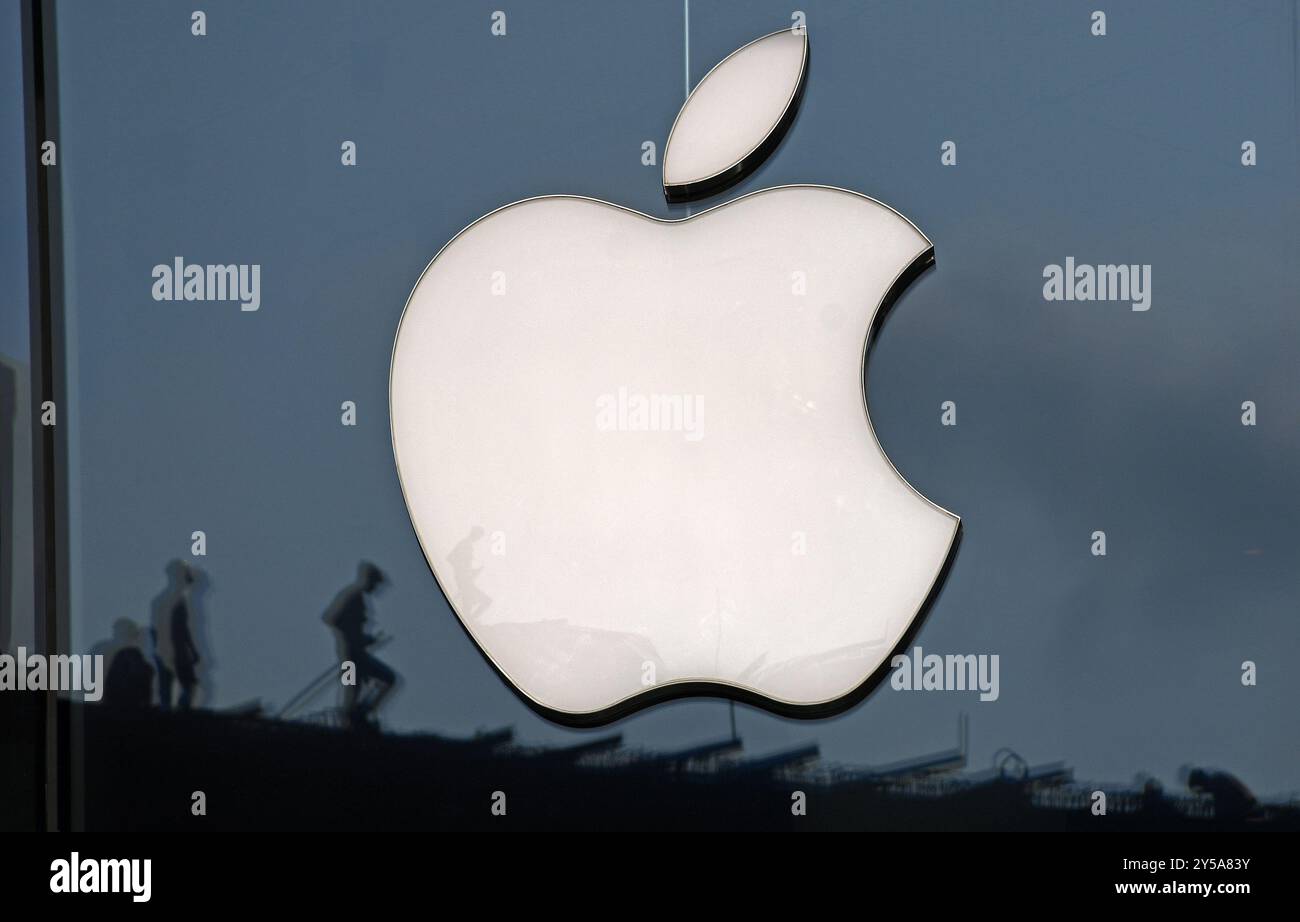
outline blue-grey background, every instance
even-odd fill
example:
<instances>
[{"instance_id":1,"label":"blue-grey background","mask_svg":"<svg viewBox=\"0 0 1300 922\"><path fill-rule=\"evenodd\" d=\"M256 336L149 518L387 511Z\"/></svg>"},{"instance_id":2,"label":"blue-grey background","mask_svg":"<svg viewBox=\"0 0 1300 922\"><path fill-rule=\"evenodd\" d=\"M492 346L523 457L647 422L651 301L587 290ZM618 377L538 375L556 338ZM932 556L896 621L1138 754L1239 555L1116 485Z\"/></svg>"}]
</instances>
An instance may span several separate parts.
<instances>
[{"instance_id":1,"label":"blue-grey background","mask_svg":"<svg viewBox=\"0 0 1300 922\"><path fill-rule=\"evenodd\" d=\"M752 752L816 739L829 760L876 763L952 746L959 711L970 712L974 767L1009 745L1033 762L1068 759L1085 779L1123 781L1144 770L1173 783L1183 762L1228 768L1264 795L1300 788L1300 489L1299 162L1295 2L802 2L814 55L803 109L789 137L761 171L730 194L795 181L855 188L897 207L936 242L937 265L899 301L873 353L867 380L875 429L895 464L924 495L962 515L966 535L944 591L917 639L927 651L1001 655L1001 699L985 704L969 693L900 693L885 686L847 715L800 723L738 707L738 729ZM208 36L190 35L190 3L96 1L58 4L59 139L69 339L73 601L76 643L89 648L122 615L144 622L169 558L188 555L192 530L208 533L206 631L219 707L256 697L281 704L334 658L319 614L365 556L393 577L375 612L398 642L383 652L406 680L387 717L394 728L454 733L513 723L524 740L573 741L582 735L534 717L491 672L446 608L410 528L392 462L386 407L387 368L396 322L415 278L442 243L473 219L515 198L577 192L666 216L657 169L640 164L641 142L663 143L686 89L734 47L791 22L788 2L694 2L689 11L689 62L683 2L237 3L207 0ZM153 302L150 269L178 255L195 262L262 264L262 310L248 315L232 304ZM1042 300L1042 268L1070 256L1083 263L1152 263L1153 307ZM618 725L630 743L673 748L726 735L728 704L696 700L657 707ZM340 426L341 401L357 401L360 425ZM1259 426L1240 425L1241 401L1258 402ZM940 166L940 143L957 141L958 166ZM1108 35L1091 36L1089 13L1107 11ZM1109 556L1090 555L1090 534L1106 530ZM940 427L942 401L957 402L958 426ZM340 165L341 141L358 143L358 166ZM1258 663L1258 687L1242 687L1241 663ZM1259 165L1240 165L1242 141L1258 144ZM490 14L507 12L508 36L490 35Z\"/></svg>"}]
</instances>

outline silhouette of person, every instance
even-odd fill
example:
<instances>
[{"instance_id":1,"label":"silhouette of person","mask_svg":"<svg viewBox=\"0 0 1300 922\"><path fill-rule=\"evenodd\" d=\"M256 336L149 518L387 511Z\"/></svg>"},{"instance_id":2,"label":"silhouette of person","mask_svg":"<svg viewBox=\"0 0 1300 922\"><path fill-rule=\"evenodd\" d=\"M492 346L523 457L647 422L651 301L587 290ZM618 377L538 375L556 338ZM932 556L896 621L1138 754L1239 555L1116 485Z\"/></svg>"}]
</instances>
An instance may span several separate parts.
<instances>
[{"instance_id":1,"label":"silhouette of person","mask_svg":"<svg viewBox=\"0 0 1300 922\"><path fill-rule=\"evenodd\" d=\"M455 577L462 614L468 619L476 619L491 605L492 600L477 584L477 580L484 567L474 567L474 544L484 536L484 529L476 524L467 536L457 543L447 557L452 566Z\"/></svg>"},{"instance_id":2,"label":"silhouette of person","mask_svg":"<svg viewBox=\"0 0 1300 922\"><path fill-rule=\"evenodd\" d=\"M358 565L357 579L338 593L321 618L334 632L340 662L351 661L355 668L355 684L344 685L343 711L349 726L355 728L365 727L397 684L397 675L392 669L369 652L369 648L382 638L368 634L369 613L366 597L377 593L380 587L386 583L386 577L378 567L365 560Z\"/></svg>"},{"instance_id":3,"label":"silhouette of person","mask_svg":"<svg viewBox=\"0 0 1300 922\"><path fill-rule=\"evenodd\" d=\"M141 645L143 639L141 627L129 618L119 618L114 622L112 638L92 647L91 654L104 656L104 681L103 704L119 707L147 708L151 701L155 669L149 664Z\"/></svg>"},{"instance_id":4,"label":"silhouette of person","mask_svg":"<svg viewBox=\"0 0 1300 922\"><path fill-rule=\"evenodd\" d=\"M154 656L158 677L158 702L161 710L170 711L173 706L173 681L180 685L180 694L175 706L180 710L188 710L192 703L193 692L198 683L196 667L200 659L191 628L191 604L190 591L197 581L196 574L185 561L173 559L165 568L169 583L153 602L151 615Z\"/></svg>"},{"instance_id":5,"label":"silhouette of person","mask_svg":"<svg viewBox=\"0 0 1300 922\"><path fill-rule=\"evenodd\" d=\"M215 699L214 671L217 664L211 653L211 649L208 638L205 597L209 586L209 576L204 568L192 568L193 581L187 594L189 606L189 629L196 653L195 662L203 662L203 668L197 671L197 685L193 697L194 706L207 705Z\"/></svg>"}]
</instances>

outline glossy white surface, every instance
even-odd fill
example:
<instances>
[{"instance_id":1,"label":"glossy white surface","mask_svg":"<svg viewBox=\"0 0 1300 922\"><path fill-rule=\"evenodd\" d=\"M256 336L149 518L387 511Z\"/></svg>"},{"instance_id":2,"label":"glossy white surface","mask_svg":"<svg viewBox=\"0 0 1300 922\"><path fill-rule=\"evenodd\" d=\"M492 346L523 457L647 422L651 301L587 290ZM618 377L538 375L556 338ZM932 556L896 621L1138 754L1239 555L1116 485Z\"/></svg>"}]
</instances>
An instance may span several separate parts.
<instances>
[{"instance_id":1,"label":"glossy white surface","mask_svg":"<svg viewBox=\"0 0 1300 922\"><path fill-rule=\"evenodd\" d=\"M763 37L737 50L713 68L693 90L674 123L664 155L663 169L665 186L685 185L706 180L736 165L762 143L773 130L791 102L803 69L807 48L807 33L786 30Z\"/></svg>"},{"instance_id":2,"label":"glossy white surface","mask_svg":"<svg viewBox=\"0 0 1300 922\"><path fill-rule=\"evenodd\" d=\"M919 611L948 554L959 520L914 492L891 466L871 431L861 386L865 339L878 305L898 275L930 246L922 234L889 207L854 193L814 185L759 191L680 222L664 222L597 200L559 195L527 200L488 214L452 240L426 269L409 300L395 343L390 382L391 431L403 489L420 542L442 588L472 636L518 689L544 708L574 714L597 713L668 682L709 681L740 687L790 705L824 704L852 691L882 663ZM683 412L637 417L637 397Z\"/></svg>"}]
</instances>

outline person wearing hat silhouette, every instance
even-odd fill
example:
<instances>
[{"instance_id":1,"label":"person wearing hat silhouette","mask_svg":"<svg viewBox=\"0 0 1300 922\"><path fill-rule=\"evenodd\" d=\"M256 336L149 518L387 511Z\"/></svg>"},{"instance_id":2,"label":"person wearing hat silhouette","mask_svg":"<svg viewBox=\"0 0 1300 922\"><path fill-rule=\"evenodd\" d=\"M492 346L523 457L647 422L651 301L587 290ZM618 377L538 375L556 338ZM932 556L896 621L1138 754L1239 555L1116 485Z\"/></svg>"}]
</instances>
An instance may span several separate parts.
<instances>
[{"instance_id":1,"label":"person wearing hat silhouette","mask_svg":"<svg viewBox=\"0 0 1300 922\"><path fill-rule=\"evenodd\" d=\"M364 560L359 564L357 579L339 592L321 618L334 632L340 662L350 662L354 665L353 683L344 685L343 709L348 725L355 728L368 725L369 719L379 708L396 686L398 677L393 670L370 652L370 648L385 638L368 633L369 615L367 597L375 594L386 581L384 573L373 563Z\"/></svg>"},{"instance_id":2,"label":"person wearing hat silhouette","mask_svg":"<svg viewBox=\"0 0 1300 922\"><path fill-rule=\"evenodd\" d=\"M149 663L143 648L144 632L133 619L122 617L113 623L111 638L92 647L91 654L104 656L104 679L103 703L108 706L147 709L151 703L155 670Z\"/></svg>"}]
</instances>

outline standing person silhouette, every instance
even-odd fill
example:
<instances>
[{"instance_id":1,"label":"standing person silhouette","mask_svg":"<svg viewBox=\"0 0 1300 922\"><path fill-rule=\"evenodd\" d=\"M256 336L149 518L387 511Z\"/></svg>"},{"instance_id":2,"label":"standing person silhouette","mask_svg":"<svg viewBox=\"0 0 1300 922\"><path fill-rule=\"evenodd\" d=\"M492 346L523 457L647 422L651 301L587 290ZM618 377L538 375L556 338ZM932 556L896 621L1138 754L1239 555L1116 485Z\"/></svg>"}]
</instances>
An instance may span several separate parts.
<instances>
[{"instance_id":1,"label":"standing person silhouette","mask_svg":"<svg viewBox=\"0 0 1300 922\"><path fill-rule=\"evenodd\" d=\"M196 667L200 659L191 628L191 601L188 593L183 593L172 611L170 626L176 678L180 689L176 709L183 711L190 709L193 701L193 693L198 684Z\"/></svg>"},{"instance_id":2,"label":"standing person silhouette","mask_svg":"<svg viewBox=\"0 0 1300 922\"><path fill-rule=\"evenodd\" d=\"M353 662L355 669L355 683L344 686L343 710L349 727L358 728L369 726L369 720L396 686L397 676L393 670L370 653L368 649L382 638L367 633L369 614L366 596L376 594L387 578L378 567L366 560L358 565L357 579L339 592L322 616L322 620L333 629L340 662Z\"/></svg>"},{"instance_id":3,"label":"standing person silhouette","mask_svg":"<svg viewBox=\"0 0 1300 922\"><path fill-rule=\"evenodd\" d=\"M196 580L195 572L181 559L172 559L165 569L169 582L152 604L151 629L158 680L158 702L161 710L170 711L173 706L173 681L179 681L181 695L175 703L178 710L187 710L191 707L193 691L197 684L196 667L200 659L191 628L191 604L189 593Z\"/></svg>"}]
</instances>

